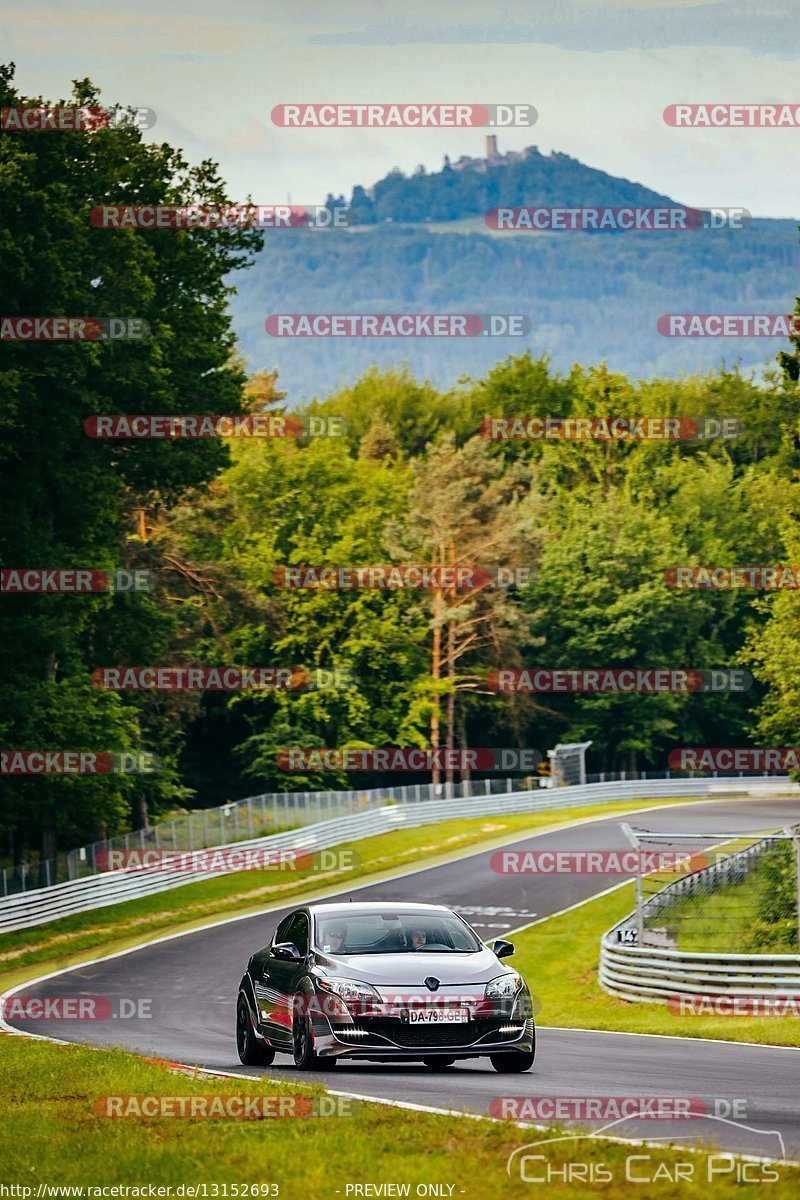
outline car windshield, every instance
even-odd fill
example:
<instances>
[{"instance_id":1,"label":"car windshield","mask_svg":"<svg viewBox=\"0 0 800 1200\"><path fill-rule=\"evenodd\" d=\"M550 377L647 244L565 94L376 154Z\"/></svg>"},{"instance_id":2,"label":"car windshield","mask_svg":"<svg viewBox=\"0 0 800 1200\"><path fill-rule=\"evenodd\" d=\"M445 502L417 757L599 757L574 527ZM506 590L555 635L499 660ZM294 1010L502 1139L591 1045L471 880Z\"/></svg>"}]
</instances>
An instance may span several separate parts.
<instances>
[{"instance_id":1,"label":"car windshield","mask_svg":"<svg viewBox=\"0 0 800 1200\"><path fill-rule=\"evenodd\" d=\"M453 914L422 915L400 911L388 913L347 914L317 918L316 944L318 949L326 953L341 955L388 954L419 952L452 953L475 953L483 947L466 924Z\"/></svg>"}]
</instances>

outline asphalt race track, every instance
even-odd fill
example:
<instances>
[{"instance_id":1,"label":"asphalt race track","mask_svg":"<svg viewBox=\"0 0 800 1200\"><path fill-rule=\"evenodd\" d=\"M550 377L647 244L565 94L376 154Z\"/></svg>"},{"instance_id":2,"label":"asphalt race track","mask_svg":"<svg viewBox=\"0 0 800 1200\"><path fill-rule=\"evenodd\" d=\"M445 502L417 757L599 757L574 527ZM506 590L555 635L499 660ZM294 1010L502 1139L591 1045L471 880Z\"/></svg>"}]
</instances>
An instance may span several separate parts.
<instances>
[{"instance_id":1,"label":"asphalt race track","mask_svg":"<svg viewBox=\"0 0 800 1200\"><path fill-rule=\"evenodd\" d=\"M264 1073L286 1080L322 1081L335 1091L447 1109L485 1112L496 1097L675 1096L746 1102L746 1116L735 1123L719 1120L628 1120L606 1131L616 1136L676 1141L687 1146L704 1137L727 1149L778 1158L800 1158L800 1050L705 1041L539 1027L536 1067L525 1075L500 1076L486 1060L471 1060L439 1075L419 1065L341 1064L321 1075L297 1073L290 1058L281 1055ZM220 1071L256 1075L258 1069L241 1067L235 1052L234 1022L237 985L250 953L267 942L286 907L175 938L50 978L19 993L25 996L105 996L154 998L152 1018L111 1021L32 1020L8 1022L17 1028L71 1041L122 1047ZM444 903L463 913L484 938L502 935L620 883L620 875L502 876L491 871L486 851L388 881L360 887L349 894L358 899ZM533 835L509 844L516 849L625 849L629 846L619 828L620 819L647 829L690 832L749 832L800 821L800 801L726 798L718 801L690 804L597 820L557 832ZM533 1129L529 1138L520 1130L520 1144L537 1139ZM535 976L528 981L536 993Z\"/></svg>"}]
</instances>

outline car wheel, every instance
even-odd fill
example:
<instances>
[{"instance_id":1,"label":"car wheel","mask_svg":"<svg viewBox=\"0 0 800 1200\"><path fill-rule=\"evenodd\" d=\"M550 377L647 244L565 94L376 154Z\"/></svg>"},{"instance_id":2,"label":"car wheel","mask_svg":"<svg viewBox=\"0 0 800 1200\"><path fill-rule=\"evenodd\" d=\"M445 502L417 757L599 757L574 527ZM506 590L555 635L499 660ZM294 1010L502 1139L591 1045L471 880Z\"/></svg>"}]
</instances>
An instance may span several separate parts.
<instances>
[{"instance_id":1,"label":"car wheel","mask_svg":"<svg viewBox=\"0 0 800 1200\"><path fill-rule=\"evenodd\" d=\"M500 1073L520 1073L531 1069L535 1059L535 1051L528 1052L518 1051L509 1051L490 1055L490 1060L495 1070Z\"/></svg>"},{"instance_id":2,"label":"car wheel","mask_svg":"<svg viewBox=\"0 0 800 1200\"><path fill-rule=\"evenodd\" d=\"M239 1058L242 1064L250 1066L264 1066L269 1065L274 1061L275 1052L273 1048L256 1038L253 1028L248 1007L244 997L240 995L237 1006L236 1031L236 1039Z\"/></svg>"},{"instance_id":3,"label":"car wheel","mask_svg":"<svg viewBox=\"0 0 800 1200\"><path fill-rule=\"evenodd\" d=\"M434 1071L442 1071L453 1066L455 1062L455 1058L437 1057L429 1057L422 1060L425 1066Z\"/></svg>"},{"instance_id":4,"label":"car wheel","mask_svg":"<svg viewBox=\"0 0 800 1200\"><path fill-rule=\"evenodd\" d=\"M319 1069L323 1064L314 1049L311 1022L309 1014L296 1014L293 1020L292 1034L294 1063L299 1070L310 1070Z\"/></svg>"}]
</instances>

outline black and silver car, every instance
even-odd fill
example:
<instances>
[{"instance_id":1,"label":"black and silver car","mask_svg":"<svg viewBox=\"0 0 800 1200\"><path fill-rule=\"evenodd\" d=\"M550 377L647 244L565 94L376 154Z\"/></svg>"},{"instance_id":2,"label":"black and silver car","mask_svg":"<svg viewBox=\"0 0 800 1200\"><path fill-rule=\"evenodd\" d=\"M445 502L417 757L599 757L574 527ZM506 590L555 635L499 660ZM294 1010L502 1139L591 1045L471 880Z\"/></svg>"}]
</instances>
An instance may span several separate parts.
<instances>
[{"instance_id":1,"label":"black and silver car","mask_svg":"<svg viewBox=\"0 0 800 1200\"><path fill-rule=\"evenodd\" d=\"M465 920L444 906L426 904L354 903L329 902L300 906L280 922L270 944L252 955L240 984L237 1006L236 1038L240 1060L247 1065L269 1065L277 1053L292 1054L297 1068L308 1070L332 1066L341 1058L387 1062L420 1060L433 1070L449 1067L458 1059L488 1057L498 1072L528 1071L535 1058L535 1034L531 996L523 977L499 960L513 954L512 943L498 939L490 945L483 942Z\"/></svg>"}]
</instances>

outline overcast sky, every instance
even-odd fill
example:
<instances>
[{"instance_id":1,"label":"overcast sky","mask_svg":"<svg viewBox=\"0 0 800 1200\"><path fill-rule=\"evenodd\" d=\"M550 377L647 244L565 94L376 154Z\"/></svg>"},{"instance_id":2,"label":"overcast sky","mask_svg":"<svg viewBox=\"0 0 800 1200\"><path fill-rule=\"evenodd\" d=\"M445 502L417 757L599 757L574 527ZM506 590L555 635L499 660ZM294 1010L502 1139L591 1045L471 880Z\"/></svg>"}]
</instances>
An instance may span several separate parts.
<instances>
[{"instance_id":1,"label":"overcast sky","mask_svg":"<svg viewBox=\"0 0 800 1200\"><path fill-rule=\"evenodd\" d=\"M134 5L111 0L33 3L0 16L4 61L15 61L22 93L58 100L68 96L72 79L88 75L102 89L103 99L155 109L159 122L146 137L180 146L193 161L208 157L217 161L236 201L250 194L257 203L317 203L329 192L350 194L353 183L371 184L393 167L439 169L444 155L483 154L484 130L279 129L270 122L274 104L291 102L438 102L534 104L540 116L535 128L500 131L500 150L536 143L544 153L556 148L612 174L625 176L692 206L743 206L758 215L799 216L800 202L793 165L800 157L800 129L672 129L661 119L664 106L678 102L800 102L798 0L526 0L405 0L397 5L379 0L232 0L138 0Z\"/></svg>"}]
</instances>

